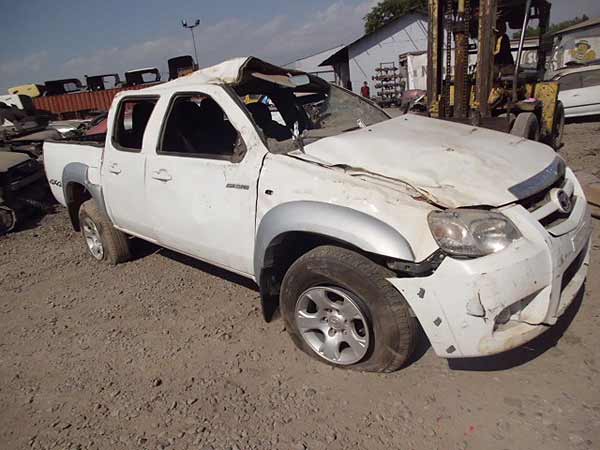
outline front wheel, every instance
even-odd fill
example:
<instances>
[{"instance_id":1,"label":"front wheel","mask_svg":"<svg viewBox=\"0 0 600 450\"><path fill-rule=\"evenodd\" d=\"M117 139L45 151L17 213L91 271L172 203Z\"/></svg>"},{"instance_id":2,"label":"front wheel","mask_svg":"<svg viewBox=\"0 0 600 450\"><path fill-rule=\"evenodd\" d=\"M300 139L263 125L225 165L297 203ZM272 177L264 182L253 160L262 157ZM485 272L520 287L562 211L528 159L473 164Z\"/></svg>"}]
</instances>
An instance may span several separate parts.
<instances>
[{"instance_id":1,"label":"front wheel","mask_svg":"<svg viewBox=\"0 0 600 450\"><path fill-rule=\"evenodd\" d=\"M405 299L385 278L394 277L393 273L362 255L350 250L333 246L321 246L305 254L294 263L284 277L280 300L282 312L288 332L299 349L311 356L330 365L364 371L389 372L399 369L411 357L417 338L417 321L411 314L409 306Z\"/></svg>"},{"instance_id":2,"label":"front wheel","mask_svg":"<svg viewBox=\"0 0 600 450\"><path fill-rule=\"evenodd\" d=\"M534 113L528 112L520 112L517 116L512 126L511 133L512 135L519 136L523 138L535 141L539 141L540 137L540 127L539 122L537 117Z\"/></svg>"}]
</instances>

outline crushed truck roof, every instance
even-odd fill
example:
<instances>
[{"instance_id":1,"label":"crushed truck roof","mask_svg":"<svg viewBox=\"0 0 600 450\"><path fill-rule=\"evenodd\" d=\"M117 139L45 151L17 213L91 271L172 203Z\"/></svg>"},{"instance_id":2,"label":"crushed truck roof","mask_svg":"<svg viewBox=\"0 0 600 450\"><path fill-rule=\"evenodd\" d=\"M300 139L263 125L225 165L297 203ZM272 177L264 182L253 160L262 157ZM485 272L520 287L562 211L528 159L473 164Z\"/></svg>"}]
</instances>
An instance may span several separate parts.
<instances>
[{"instance_id":1,"label":"crushed truck roof","mask_svg":"<svg viewBox=\"0 0 600 450\"><path fill-rule=\"evenodd\" d=\"M171 81L136 91L136 94L149 94L163 92L175 88L180 88L187 86L206 84L214 84L237 85L248 79L248 77L258 73L259 74L273 76L282 75L286 76L307 75L311 82L304 90L309 90L316 86L323 87L329 85L326 81L301 71L280 67L266 62L254 57L251 56L247 57L240 57L228 60L216 65L196 71L190 74ZM119 95L131 94L131 92L119 93Z\"/></svg>"}]
</instances>

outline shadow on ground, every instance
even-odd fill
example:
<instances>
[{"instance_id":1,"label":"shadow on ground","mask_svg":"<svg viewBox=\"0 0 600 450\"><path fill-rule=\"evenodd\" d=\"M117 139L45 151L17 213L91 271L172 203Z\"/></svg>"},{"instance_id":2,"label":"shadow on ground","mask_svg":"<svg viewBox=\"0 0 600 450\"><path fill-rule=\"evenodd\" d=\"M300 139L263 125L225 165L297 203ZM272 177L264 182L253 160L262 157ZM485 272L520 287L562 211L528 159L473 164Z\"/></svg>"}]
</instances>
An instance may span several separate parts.
<instances>
[{"instance_id":1,"label":"shadow on ground","mask_svg":"<svg viewBox=\"0 0 600 450\"><path fill-rule=\"evenodd\" d=\"M580 309L584 295L585 289L585 284L577 294L573 302L563 315L554 326L548 328L546 332L528 343L517 348L494 356L476 358L454 359L448 360L449 367L454 370L471 371L498 371L507 370L525 364L538 357L556 345L570 325ZM258 286L251 280L226 270L181 254L138 239L133 239L134 261L158 252L165 257L209 274L239 285L259 293ZM413 354L405 367L415 364L427 353L431 346L430 342L421 327L419 325L417 345ZM280 315L277 307L271 320L279 319Z\"/></svg>"},{"instance_id":2,"label":"shadow on ground","mask_svg":"<svg viewBox=\"0 0 600 450\"><path fill-rule=\"evenodd\" d=\"M140 239L133 239L132 243L133 251L133 260L138 260L155 253L158 253L162 256L206 273L255 291L259 291L257 285L251 280L242 276L210 264L179 253L158 246Z\"/></svg>"},{"instance_id":3,"label":"shadow on ground","mask_svg":"<svg viewBox=\"0 0 600 450\"><path fill-rule=\"evenodd\" d=\"M594 115L590 116L586 116L569 118L566 119L566 124L579 123L592 123L596 122L600 124L600 115Z\"/></svg>"},{"instance_id":4,"label":"shadow on ground","mask_svg":"<svg viewBox=\"0 0 600 450\"><path fill-rule=\"evenodd\" d=\"M471 371L499 371L506 370L523 365L531 361L557 345L557 344L571 324L580 308L583 300L585 289L585 284L577 294L573 302L561 317L555 325L551 327L544 333L528 343L507 352L492 356L477 358L455 359L448 360L449 367L454 370Z\"/></svg>"},{"instance_id":5,"label":"shadow on ground","mask_svg":"<svg viewBox=\"0 0 600 450\"><path fill-rule=\"evenodd\" d=\"M14 230L9 233L17 233L23 231L37 229L41 224L41 222L45 216L57 213L57 208L58 204L50 194L49 192L47 196L29 207L18 210L17 215L17 224Z\"/></svg>"}]
</instances>

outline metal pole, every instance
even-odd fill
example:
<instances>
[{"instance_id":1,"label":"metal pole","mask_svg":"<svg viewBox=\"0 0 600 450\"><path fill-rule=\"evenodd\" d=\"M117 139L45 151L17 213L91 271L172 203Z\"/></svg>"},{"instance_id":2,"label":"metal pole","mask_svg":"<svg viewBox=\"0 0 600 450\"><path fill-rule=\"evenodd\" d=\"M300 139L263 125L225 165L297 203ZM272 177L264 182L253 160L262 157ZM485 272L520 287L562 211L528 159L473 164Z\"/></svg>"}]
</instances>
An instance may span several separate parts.
<instances>
[{"instance_id":1,"label":"metal pole","mask_svg":"<svg viewBox=\"0 0 600 450\"><path fill-rule=\"evenodd\" d=\"M198 27L200 24L200 20L196 19L193 25L188 25L187 21L183 20L182 21L182 26L185 28L189 29L192 35L193 44L194 48L195 62L197 68L198 66L198 59L197 48L195 38L194 29Z\"/></svg>"},{"instance_id":2,"label":"metal pole","mask_svg":"<svg viewBox=\"0 0 600 450\"><path fill-rule=\"evenodd\" d=\"M440 99L442 92L442 57L443 53L442 49L443 37L443 0L429 0L428 54L427 75L427 95L428 107L430 114L434 117L438 117L440 112Z\"/></svg>"},{"instance_id":3,"label":"metal pole","mask_svg":"<svg viewBox=\"0 0 600 450\"><path fill-rule=\"evenodd\" d=\"M455 59L454 82L454 118L466 118L468 109L468 88L467 84L468 66L468 34L470 19L466 14L468 7L467 0L459 0L456 18L455 37Z\"/></svg>"},{"instance_id":4,"label":"metal pole","mask_svg":"<svg viewBox=\"0 0 600 450\"><path fill-rule=\"evenodd\" d=\"M513 80L512 95L512 103L515 104L517 97L517 89L518 75L520 67L523 49L526 31L528 25L532 0L527 0L526 7L525 15L522 27L519 43L517 58L515 65Z\"/></svg>"},{"instance_id":5,"label":"metal pole","mask_svg":"<svg viewBox=\"0 0 600 450\"><path fill-rule=\"evenodd\" d=\"M192 35L194 50L196 65L197 67L198 65L198 59L197 48L195 38L194 28L193 26L190 30Z\"/></svg>"},{"instance_id":6,"label":"metal pole","mask_svg":"<svg viewBox=\"0 0 600 450\"><path fill-rule=\"evenodd\" d=\"M477 74L476 97L479 107L480 117L486 118L490 116L488 100L492 85L493 59L494 37L492 30L496 21L497 0L480 0L479 23L479 43L477 69Z\"/></svg>"}]
</instances>

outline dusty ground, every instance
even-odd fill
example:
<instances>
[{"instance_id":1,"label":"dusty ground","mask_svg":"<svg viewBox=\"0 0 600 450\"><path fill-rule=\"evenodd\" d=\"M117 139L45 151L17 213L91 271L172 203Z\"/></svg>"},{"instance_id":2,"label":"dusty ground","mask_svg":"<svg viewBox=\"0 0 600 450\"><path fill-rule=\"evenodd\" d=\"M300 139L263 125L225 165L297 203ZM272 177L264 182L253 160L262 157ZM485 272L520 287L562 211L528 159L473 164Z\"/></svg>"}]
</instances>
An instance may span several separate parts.
<instances>
[{"instance_id":1,"label":"dusty ground","mask_svg":"<svg viewBox=\"0 0 600 450\"><path fill-rule=\"evenodd\" d=\"M70 229L65 211L59 209L31 227L0 240L0 449L7 449L259 449L535 449L600 449L600 352L598 324L600 317L599 228L596 224L593 260L586 291L557 327L525 347L494 358L450 363L435 356L426 345L408 368L390 375L364 374L332 369L308 358L294 348L280 321L265 325L260 316L257 291L244 280L174 254L144 245L138 260L113 268L96 265L84 254L81 238ZM564 153L574 168L600 172L600 123L568 124Z\"/></svg>"}]
</instances>

